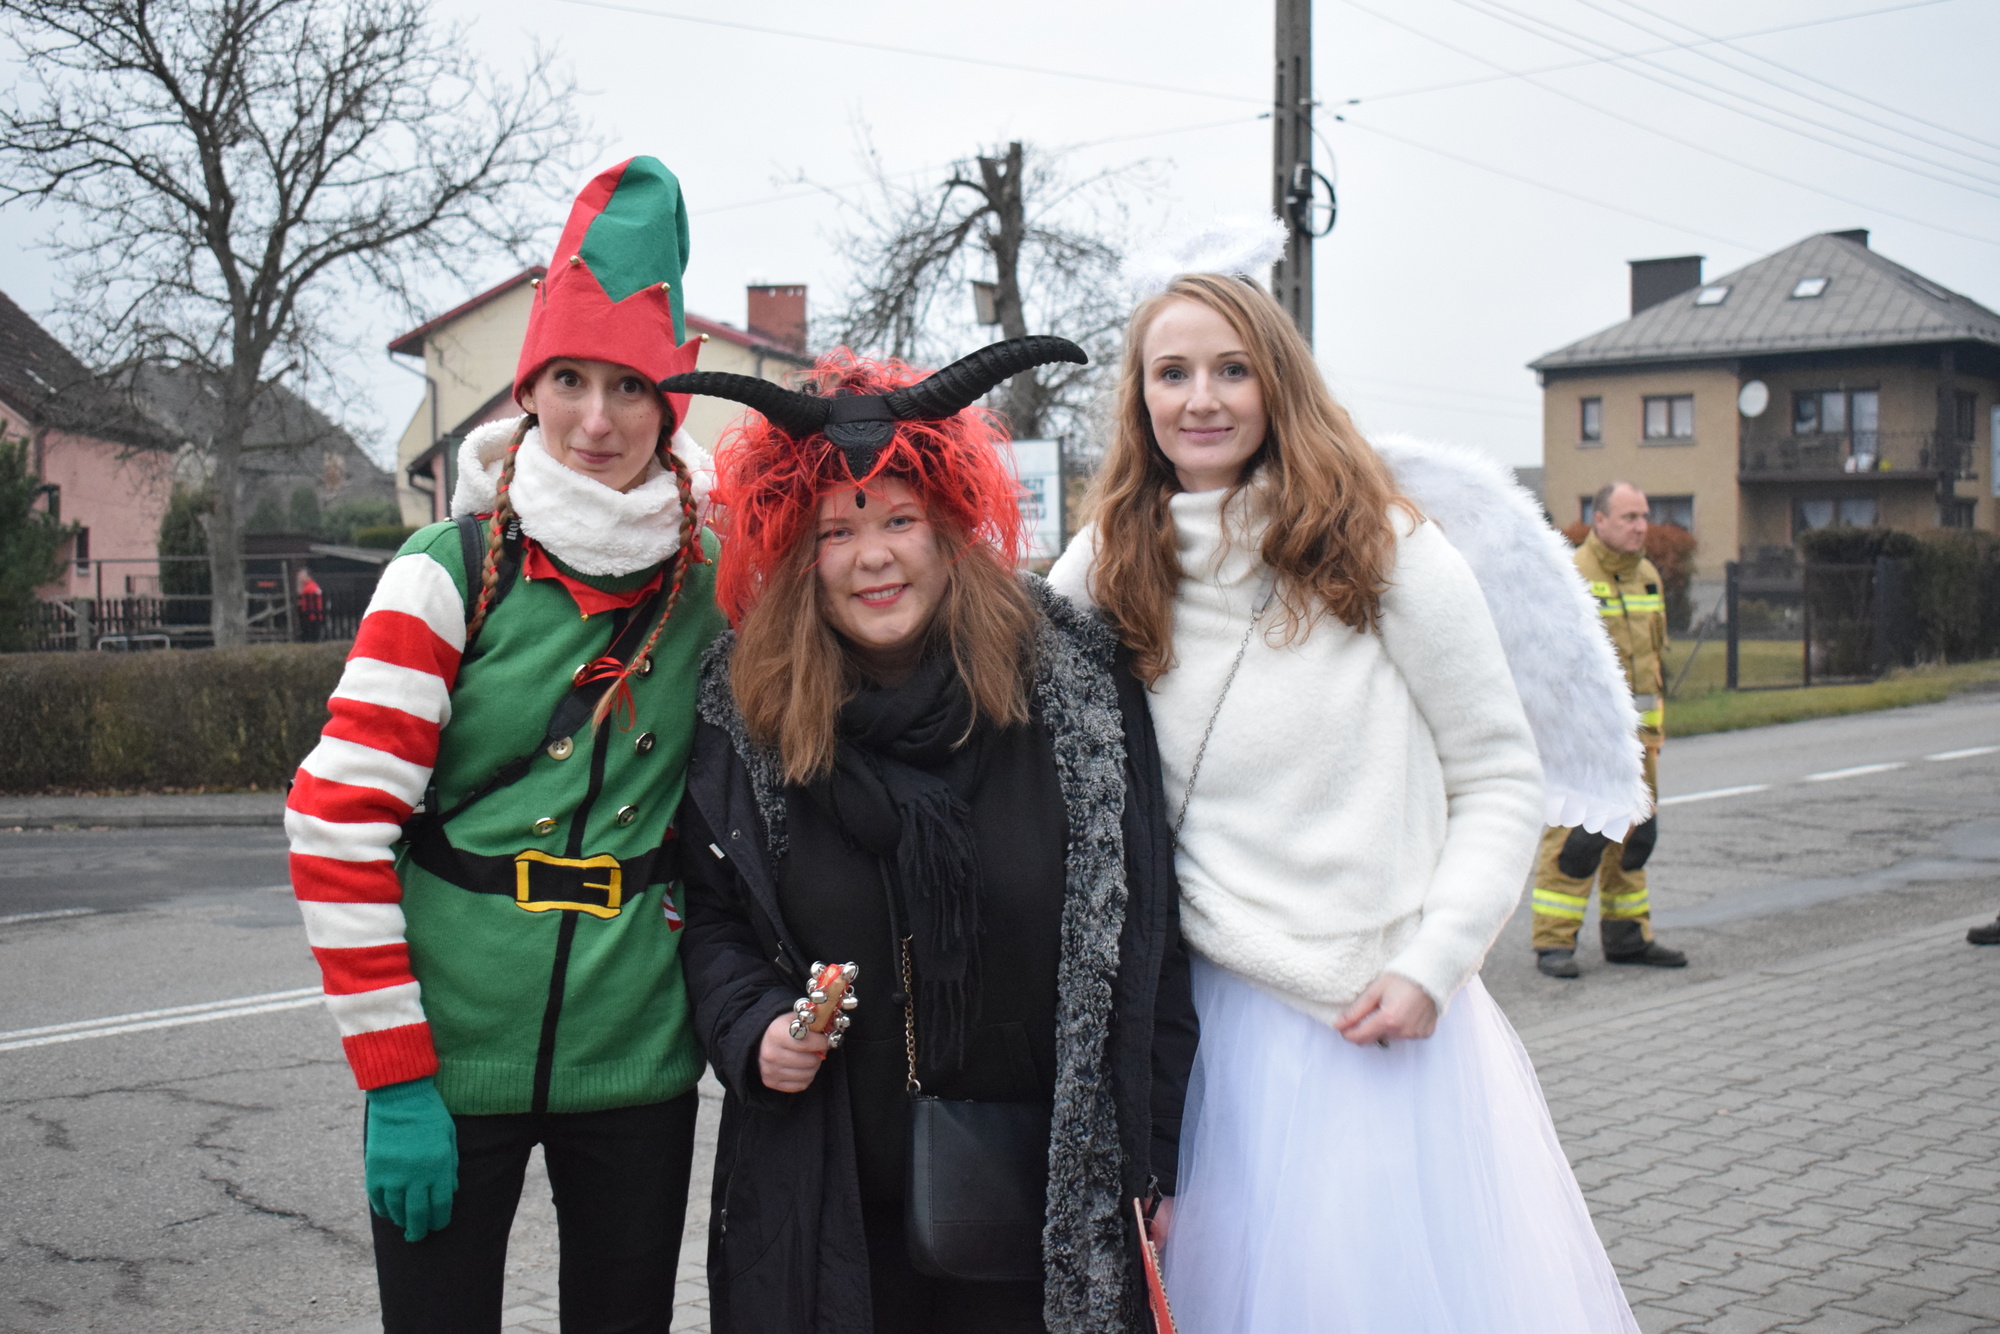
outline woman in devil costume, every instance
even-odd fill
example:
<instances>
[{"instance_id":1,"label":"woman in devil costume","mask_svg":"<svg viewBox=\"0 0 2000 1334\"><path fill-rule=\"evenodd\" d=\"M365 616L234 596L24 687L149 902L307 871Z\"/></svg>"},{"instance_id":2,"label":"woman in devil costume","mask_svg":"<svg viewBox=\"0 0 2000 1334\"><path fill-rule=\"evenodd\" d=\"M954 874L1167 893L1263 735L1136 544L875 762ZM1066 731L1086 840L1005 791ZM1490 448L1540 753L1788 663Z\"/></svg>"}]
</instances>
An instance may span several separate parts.
<instances>
[{"instance_id":1,"label":"woman in devil costume","mask_svg":"<svg viewBox=\"0 0 2000 1334\"><path fill-rule=\"evenodd\" d=\"M861 1334L865 1331L1133 1331L1146 1321L1133 1199L1172 1191L1181 1104L1195 1037L1159 770L1142 691L1107 629L1016 570L1022 524L997 422L969 405L1001 381L1042 361L1084 359L1066 340L1033 337L990 347L925 379L900 365L829 355L800 394L749 378L699 373L664 382L665 390L727 396L759 409L718 451L718 495L728 515L717 595L737 628L708 654L681 828L689 889L685 956L698 1036L727 1092L714 1183L708 1278L717 1334ZM932 1216L916 1093L949 1110L985 1103L1025 1109L1040 1155L1026 1166L1027 1224ZM838 1043L793 1020L819 960L858 963L858 1005Z\"/></svg>"}]
</instances>

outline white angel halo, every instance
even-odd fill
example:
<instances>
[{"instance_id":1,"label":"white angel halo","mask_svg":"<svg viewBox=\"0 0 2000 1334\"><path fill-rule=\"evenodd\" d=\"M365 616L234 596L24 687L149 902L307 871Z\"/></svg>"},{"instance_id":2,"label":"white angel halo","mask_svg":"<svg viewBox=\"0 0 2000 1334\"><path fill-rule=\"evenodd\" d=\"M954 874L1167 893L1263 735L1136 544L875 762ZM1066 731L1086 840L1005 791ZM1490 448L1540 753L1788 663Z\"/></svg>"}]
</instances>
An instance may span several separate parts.
<instances>
[{"instance_id":1,"label":"white angel halo","mask_svg":"<svg viewBox=\"0 0 2000 1334\"><path fill-rule=\"evenodd\" d=\"M1276 217L1268 214L1217 217L1156 246L1147 247L1126 258L1121 270L1141 301L1164 292L1177 277L1194 273L1217 273L1263 280L1271 266L1283 255L1288 241L1288 230Z\"/></svg>"}]
</instances>

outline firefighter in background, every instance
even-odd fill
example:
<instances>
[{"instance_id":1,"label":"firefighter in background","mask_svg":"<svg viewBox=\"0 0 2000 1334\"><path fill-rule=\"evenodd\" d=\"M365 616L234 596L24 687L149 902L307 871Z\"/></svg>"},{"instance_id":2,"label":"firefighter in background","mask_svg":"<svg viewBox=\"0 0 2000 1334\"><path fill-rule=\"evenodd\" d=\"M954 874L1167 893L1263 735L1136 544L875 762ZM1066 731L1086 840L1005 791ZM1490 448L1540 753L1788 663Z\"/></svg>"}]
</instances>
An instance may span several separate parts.
<instances>
[{"instance_id":1,"label":"firefighter in background","mask_svg":"<svg viewBox=\"0 0 2000 1334\"><path fill-rule=\"evenodd\" d=\"M1601 943L1608 962L1674 968L1686 966L1686 955L1657 943L1651 929L1645 865L1657 839L1657 814L1631 829L1622 843L1580 828L1546 830L1541 844L1533 890L1533 942L1539 970L1550 977L1575 978L1581 974L1573 954L1593 882L1598 886ZM1612 482L1600 490L1592 501L1591 530L1573 557L1588 586L1627 675L1639 716L1646 783L1657 799L1656 765L1663 734L1663 656L1667 643L1663 585L1657 568L1643 556L1649 513L1648 497L1630 483Z\"/></svg>"}]
</instances>

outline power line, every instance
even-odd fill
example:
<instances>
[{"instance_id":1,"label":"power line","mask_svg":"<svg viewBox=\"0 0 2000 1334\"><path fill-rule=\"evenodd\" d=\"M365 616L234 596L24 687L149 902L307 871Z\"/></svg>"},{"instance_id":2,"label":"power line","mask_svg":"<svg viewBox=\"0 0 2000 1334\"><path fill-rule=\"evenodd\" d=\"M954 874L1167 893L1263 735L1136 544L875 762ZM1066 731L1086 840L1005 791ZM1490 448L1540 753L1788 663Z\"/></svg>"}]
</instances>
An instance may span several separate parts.
<instances>
[{"instance_id":1,"label":"power line","mask_svg":"<svg viewBox=\"0 0 2000 1334\"><path fill-rule=\"evenodd\" d=\"M1518 72L1508 71L1472 78L1418 86L1344 100L1349 104L1373 103L1397 98L1458 89L1611 63L1678 51L1695 49L1708 44L1726 44L1754 38L1928 7L1957 0L1910 0L1904 3L1854 13L1824 17L1718 37L1705 37L1698 41L1677 42L1636 52L1587 56L1581 60L1565 61Z\"/></svg>"},{"instance_id":2,"label":"power line","mask_svg":"<svg viewBox=\"0 0 2000 1334\"><path fill-rule=\"evenodd\" d=\"M1680 136L1589 101L1579 96L1530 76L1523 76L1531 85L1607 117L1769 179L1817 194L1843 204L1925 228L1987 245L2000 245L2000 241L1991 236L1969 233L1888 209L1879 204L1852 199L1775 172L1766 165L1753 163L1727 155L1706 144ZM1410 24L1361 4L1356 0L1345 0L1348 6L1479 63L1505 71L1505 67L1480 54L1457 46Z\"/></svg>"},{"instance_id":3,"label":"power line","mask_svg":"<svg viewBox=\"0 0 2000 1334\"><path fill-rule=\"evenodd\" d=\"M1762 251L1763 247L1734 238L1723 236L1640 212L1597 198L1531 178L1487 163L1351 119L1344 122L1347 126L1548 192L1690 235L1732 246L1754 255Z\"/></svg>"},{"instance_id":4,"label":"power line","mask_svg":"<svg viewBox=\"0 0 2000 1334\"><path fill-rule=\"evenodd\" d=\"M841 46L892 54L948 61L956 63L1170 93L1267 106L1269 98L1168 85L1076 70L1067 70L965 55L957 53L907 47L622 4L607 0L562 0L570 5Z\"/></svg>"},{"instance_id":5,"label":"power line","mask_svg":"<svg viewBox=\"0 0 2000 1334\"><path fill-rule=\"evenodd\" d=\"M1866 137L1703 78L1643 60L1627 71L1681 94L1788 133L1921 177L1992 198L1999 198L2000 188L2000 181ZM1612 45L1493 0L1456 0L1461 6L1572 50L1584 51L1579 42L1608 47ZM1669 78L1691 83L1841 137L1829 138L1777 122L1767 116L1719 102L1715 98L1669 82ZM1909 165L1909 160L1927 163L1965 179L1953 179ZM1854 146L1857 142L1888 150L1895 157L1883 157Z\"/></svg>"},{"instance_id":6,"label":"power line","mask_svg":"<svg viewBox=\"0 0 2000 1334\"><path fill-rule=\"evenodd\" d=\"M1687 23L1629 0L1618 0L1624 5L1661 22L1670 23L1737 54L1757 61L1790 76L1813 83L1853 100L1990 150L2000 151L2000 144L1978 138L1959 129L1915 115L1806 72L1781 63L1757 52L1736 47L1733 38L1713 38ZM1980 161L1992 161L1940 141L1922 137L1884 122L1871 120L1836 104L1786 87L1793 95L1806 97L1842 114L1867 121L1950 152L1956 152ZM1703 57L1745 74L1752 72L1729 64L1713 54L1703 51ZM1776 87L1786 86L1766 77L1751 74ZM1592 8L1608 13L1592 0L1580 0ZM1705 44L1692 43L1690 49Z\"/></svg>"}]
</instances>

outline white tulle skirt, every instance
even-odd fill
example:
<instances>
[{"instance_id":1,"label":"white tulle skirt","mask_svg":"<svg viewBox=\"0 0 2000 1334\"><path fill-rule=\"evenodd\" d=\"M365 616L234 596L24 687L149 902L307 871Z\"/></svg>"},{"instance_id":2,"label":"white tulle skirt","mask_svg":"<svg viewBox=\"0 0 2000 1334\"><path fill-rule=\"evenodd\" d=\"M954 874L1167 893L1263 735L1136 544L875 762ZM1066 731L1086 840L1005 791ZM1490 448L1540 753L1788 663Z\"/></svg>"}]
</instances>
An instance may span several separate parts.
<instances>
[{"instance_id":1,"label":"white tulle skirt","mask_svg":"<svg viewBox=\"0 0 2000 1334\"><path fill-rule=\"evenodd\" d=\"M1637 1328L1555 1134L1533 1067L1510 1025L1476 977L1455 999L1431 1039L1360 1048L1217 965L1196 958L1193 985L1202 1032L1184 1120L1177 1200L1163 1265L1180 1334L1635 1334Z\"/></svg>"}]
</instances>

